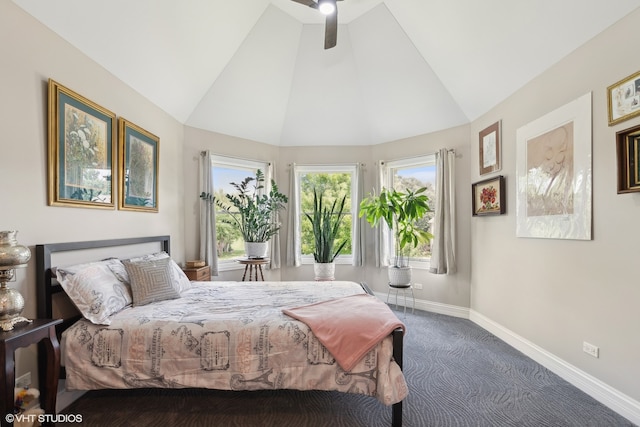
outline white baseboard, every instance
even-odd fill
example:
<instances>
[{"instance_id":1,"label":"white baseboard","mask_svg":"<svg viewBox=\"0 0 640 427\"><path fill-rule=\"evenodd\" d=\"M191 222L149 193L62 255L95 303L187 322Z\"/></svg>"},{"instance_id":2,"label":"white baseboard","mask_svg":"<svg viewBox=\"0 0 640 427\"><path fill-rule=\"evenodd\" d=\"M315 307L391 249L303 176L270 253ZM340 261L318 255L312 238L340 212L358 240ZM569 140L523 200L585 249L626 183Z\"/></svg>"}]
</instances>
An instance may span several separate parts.
<instances>
[{"instance_id":1,"label":"white baseboard","mask_svg":"<svg viewBox=\"0 0 640 427\"><path fill-rule=\"evenodd\" d=\"M603 382L559 358L533 343L527 340L474 310L470 310L469 319L542 365L576 387L635 424L640 425L640 403Z\"/></svg>"},{"instance_id":2,"label":"white baseboard","mask_svg":"<svg viewBox=\"0 0 640 427\"><path fill-rule=\"evenodd\" d=\"M415 309L462 318L469 319L469 309L463 307L433 302L426 300L415 299ZM379 292L374 292L375 296L381 300L387 303L387 293ZM396 300L395 298L395 294L392 294L389 299L389 304L395 307ZM398 307L404 307L404 299L402 295L399 295L398 300ZM407 310L412 308L410 295L407 299Z\"/></svg>"},{"instance_id":3,"label":"white baseboard","mask_svg":"<svg viewBox=\"0 0 640 427\"><path fill-rule=\"evenodd\" d=\"M65 388L65 379L60 379L58 384L58 388L56 404L56 414L63 410L72 403L86 393L86 391L67 391Z\"/></svg>"}]
</instances>

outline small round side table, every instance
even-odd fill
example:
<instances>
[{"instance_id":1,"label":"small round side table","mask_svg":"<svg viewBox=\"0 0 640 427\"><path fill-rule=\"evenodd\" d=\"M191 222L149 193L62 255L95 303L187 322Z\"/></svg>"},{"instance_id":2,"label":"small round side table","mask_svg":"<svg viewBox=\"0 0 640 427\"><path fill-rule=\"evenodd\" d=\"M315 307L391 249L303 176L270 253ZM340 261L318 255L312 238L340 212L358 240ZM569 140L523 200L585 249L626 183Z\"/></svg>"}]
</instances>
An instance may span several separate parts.
<instances>
[{"instance_id":1,"label":"small round side table","mask_svg":"<svg viewBox=\"0 0 640 427\"><path fill-rule=\"evenodd\" d=\"M245 281L248 271L249 273L248 281L257 281L259 280L264 281L262 266L269 263L269 258L246 258L242 259L237 260L240 264L245 266L244 273L241 281ZM257 278L260 277L260 279Z\"/></svg>"}]
</instances>

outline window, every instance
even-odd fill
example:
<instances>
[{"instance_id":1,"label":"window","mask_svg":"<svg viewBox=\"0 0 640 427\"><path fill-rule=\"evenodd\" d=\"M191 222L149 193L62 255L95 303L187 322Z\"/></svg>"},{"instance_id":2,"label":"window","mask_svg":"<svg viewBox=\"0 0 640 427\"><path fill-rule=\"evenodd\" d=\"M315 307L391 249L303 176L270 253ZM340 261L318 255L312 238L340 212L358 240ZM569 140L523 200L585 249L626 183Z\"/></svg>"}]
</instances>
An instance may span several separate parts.
<instances>
[{"instance_id":1,"label":"window","mask_svg":"<svg viewBox=\"0 0 640 427\"><path fill-rule=\"evenodd\" d=\"M214 190L214 195L217 200L227 201L225 194L232 194L238 192L230 183L239 183L249 176L254 177L258 168L266 173L268 167L268 163L211 155L211 162ZM220 270L227 270L239 267L235 260L244 257L245 252L244 245L244 240L239 230L234 226L225 221L231 216L216 205L216 222L217 252Z\"/></svg>"},{"instance_id":2,"label":"window","mask_svg":"<svg viewBox=\"0 0 640 427\"><path fill-rule=\"evenodd\" d=\"M436 161L436 155L429 155L416 158L389 162L386 163L386 169L385 186L388 188L394 188L399 191L408 190L416 190L425 186L426 190L425 193L429 199L429 206L432 211L428 213L416 224L419 228L432 233L435 208ZM410 251L409 256L411 265L418 268L429 268L429 263L431 256L431 249L430 244L425 243ZM395 251L394 247L393 236L389 236L387 243L390 256L395 257Z\"/></svg>"},{"instance_id":3,"label":"window","mask_svg":"<svg viewBox=\"0 0 640 427\"><path fill-rule=\"evenodd\" d=\"M299 223L301 247L301 263L313 263L314 239L311 225L305 214L313 212L314 189L323 195L323 203L329 207L334 201L346 196L345 208L337 242L341 242L346 239L347 243L334 262L347 264L353 262L353 239L355 227L354 223L357 219L357 210L355 192L356 188L355 182L356 166L328 166L298 166L296 175L299 191Z\"/></svg>"}]
</instances>

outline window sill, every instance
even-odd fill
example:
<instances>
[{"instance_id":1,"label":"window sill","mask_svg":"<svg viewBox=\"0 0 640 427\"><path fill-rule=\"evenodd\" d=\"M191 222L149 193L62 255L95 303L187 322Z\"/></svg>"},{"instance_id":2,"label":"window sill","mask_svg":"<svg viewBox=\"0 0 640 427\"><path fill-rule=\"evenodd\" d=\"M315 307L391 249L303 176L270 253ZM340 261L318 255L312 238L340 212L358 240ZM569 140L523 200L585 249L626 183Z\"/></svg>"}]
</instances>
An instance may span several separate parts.
<instances>
[{"instance_id":1,"label":"window sill","mask_svg":"<svg viewBox=\"0 0 640 427\"><path fill-rule=\"evenodd\" d=\"M222 272L225 271L242 270L244 267L240 264L234 260L232 261L219 261L218 266L218 271Z\"/></svg>"},{"instance_id":2,"label":"window sill","mask_svg":"<svg viewBox=\"0 0 640 427\"><path fill-rule=\"evenodd\" d=\"M352 257L348 256L350 257L338 257L333 261L337 265L352 265L353 261ZM301 264L306 265L313 265L314 261L313 257L309 256L303 256L301 259Z\"/></svg>"},{"instance_id":3,"label":"window sill","mask_svg":"<svg viewBox=\"0 0 640 427\"><path fill-rule=\"evenodd\" d=\"M430 260L428 261L410 261L409 265L414 269L419 270L429 270L430 268Z\"/></svg>"},{"instance_id":4,"label":"window sill","mask_svg":"<svg viewBox=\"0 0 640 427\"><path fill-rule=\"evenodd\" d=\"M414 261L416 260L409 261L409 266L417 270L429 270L430 268L430 258L429 260L423 261ZM390 260L389 262L389 266L393 265L393 264Z\"/></svg>"}]
</instances>

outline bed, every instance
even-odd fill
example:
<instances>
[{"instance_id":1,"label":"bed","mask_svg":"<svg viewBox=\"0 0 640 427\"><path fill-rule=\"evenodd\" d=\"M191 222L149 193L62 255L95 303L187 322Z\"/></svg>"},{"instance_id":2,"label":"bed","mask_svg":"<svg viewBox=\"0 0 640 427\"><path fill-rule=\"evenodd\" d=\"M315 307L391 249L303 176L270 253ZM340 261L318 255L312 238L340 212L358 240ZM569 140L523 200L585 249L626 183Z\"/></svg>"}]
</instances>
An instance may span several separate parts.
<instances>
[{"instance_id":1,"label":"bed","mask_svg":"<svg viewBox=\"0 0 640 427\"><path fill-rule=\"evenodd\" d=\"M63 369L67 388L80 390L142 388L205 388L241 391L273 389L326 390L369 395L392 408L392 426L402 426L402 401L408 392L402 371L402 328L395 326L374 348L365 352L345 368L345 358L335 356L323 345L332 339L292 315L329 304L358 302L377 303L367 285L350 282L330 282L320 285L315 282L191 282L178 279L180 270L170 257L170 236L147 237L36 245L38 318L65 318L58 330L61 342ZM157 296L167 279L179 295ZM99 302L81 300L86 295L110 295L112 288L116 294ZM67 254L83 254L79 261L71 261ZM69 315L78 307L83 314ZM332 333L338 341L343 338L341 334ZM144 288L153 281L152 289Z\"/></svg>"}]
</instances>

